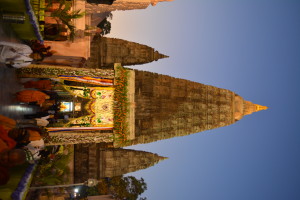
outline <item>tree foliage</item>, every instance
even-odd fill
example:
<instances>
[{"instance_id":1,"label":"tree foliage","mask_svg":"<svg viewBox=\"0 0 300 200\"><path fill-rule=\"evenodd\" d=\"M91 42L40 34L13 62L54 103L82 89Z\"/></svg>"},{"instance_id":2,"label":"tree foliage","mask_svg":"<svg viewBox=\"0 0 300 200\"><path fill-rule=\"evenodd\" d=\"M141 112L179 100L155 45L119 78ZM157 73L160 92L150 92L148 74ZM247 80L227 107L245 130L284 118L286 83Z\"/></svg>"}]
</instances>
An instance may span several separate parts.
<instances>
[{"instance_id":1,"label":"tree foliage","mask_svg":"<svg viewBox=\"0 0 300 200\"><path fill-rule=\"evenodd\" d=\"M120 200L136 200L139 198L139 200L146 200L145 196L144 198L138 197L146 190L147 190L147 185L142 177L140 180L132 176L122 177L124 176L119 176L108 179L106 179L106 183L108 188L108 191L115 199Z\"/></svg>"},{"instance_id":2,"label":"tree foliage","mask_svg":"<svg viewBox=\"0 0 300 200\"><path fill-rule=\"evenodd\" d=\"M83 191L81 193L81 197L94 196L96 196L100 194L98 188L96 186L92 187L88 187L86 186L81 190L79 191Z\"/></svg>"},{"instance_id":3,"label":"tree foliage","mask_svg":"<svg viewBox=\"0 0 300 200\"><path fill-rule=\"evenodd\" d=\"M80 10L71 11L72 5L72 1L60 0L59 3L59 7L51 13L51 17L53 17L57 22L58 25L61 22L68 27L67 28L70 30L70 40L72 40L73 42L75 35L75 27L72 23L71 20L73 19L77 19L82 17L86 14L84 12L80 12ZM52 6L52 2L48 4L48 6Z\"/></svg>"},{"instance_id":4,"label":"tree foliage","mask_svg":"<svg viewBox=\"0 0 300 200\"><path fill-rule=\"evenodd\" d=\"M107 19L106 17L105 19L100 22L100 23L96 26L102 30L103 31L99 34L102 36L110 33L111 29L111 24Z\"/></svg>"}]
</instances>

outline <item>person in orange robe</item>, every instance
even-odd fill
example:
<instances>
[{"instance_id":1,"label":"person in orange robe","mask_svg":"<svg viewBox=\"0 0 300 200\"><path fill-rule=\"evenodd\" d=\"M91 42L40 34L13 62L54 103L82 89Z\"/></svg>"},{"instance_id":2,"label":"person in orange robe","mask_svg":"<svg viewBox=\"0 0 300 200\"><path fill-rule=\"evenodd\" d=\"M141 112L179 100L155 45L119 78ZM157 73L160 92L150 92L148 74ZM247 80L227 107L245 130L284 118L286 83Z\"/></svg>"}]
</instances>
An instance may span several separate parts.
<instances>
[{"instance_id":1,"label":"person in orange robe","mask_svg":"<svg viewBox=\"0 0 300 200\"><path fill-rule=\"evenodd\" d=\"M3 123L4 124L0 123L0 159L1 161L2 153L3 152L5 152L13 148L16 144L16 142L8 136L8 131L9 129L3 125L7 123L3 122ZM8 181L10 177L9 174L9 172L6 166L2 166L5 165L0 161L0 185L5 185ZM7 118L1 115L0 116L0 117L4 117L4 121ZM1 119L0 122L2 122ZM10 127L10 124L9 125Z\"/></svg>"},{"instance_id":2,"label":"person in orange robe","mask_svg":"<svg viewBox=\"0 0 300 200\"><path fill-rule=\"evenodd\" d=\"M8 136L8 131L4 129L4 128L1 124L0 126L0 152L2 152L6 150L7 149L13 149L15 147L16 143L13 139Z\"/></svg>"},{"instance_id":3,"label":"person in orange robe","mask_svg":"<svg viewBox=\"0 0 300 200\"><path fill-rule=\"evenodd\" d=\"M42 106L42 105L45 101L45 100L50 98L51 97L42 92L34 90L24 90L17 93L17 100L23 102L27 103L32 102L38 102L36 103Z\"/></svg>"},{"instance_id":4,"label":"person in orange robe","mask_svg":"<svg viewBox=\"0 0 300 200\"><path fill-rule=\"evenodd\" d=\"M8 131L16 127L16 121L10 118L0 115L0 185L4 185L8 182L10 177L9 173L9 169L10 167L24 163L26 160L26 154L24 150L20 149L13 149L16 145L16 141L10 137L9 138Z\"/></svg>"},{"instance_id":5,"label":"person in orange robe","mask_svg":"<svg viewBox=\"0 0 300 200\"><path fill-rule=\"evenodd\" d=\"M5 116L1 115L0 116L0 124L4 129L8 131L16 127L16 122L15 120Z\"/></svg>"},{"instance_id":6,"label":"person in orange robe","mask_svg":"<svg viewBox=\"0 0 300 200\"><path fill-rule=\"evenodd\" d=\"M37 81L28 81L24 83L23 84L25 88L35 88L41 90L51 90L52 86L52 81L50 80L39 80Z\"/></svg>"}]
</instances>

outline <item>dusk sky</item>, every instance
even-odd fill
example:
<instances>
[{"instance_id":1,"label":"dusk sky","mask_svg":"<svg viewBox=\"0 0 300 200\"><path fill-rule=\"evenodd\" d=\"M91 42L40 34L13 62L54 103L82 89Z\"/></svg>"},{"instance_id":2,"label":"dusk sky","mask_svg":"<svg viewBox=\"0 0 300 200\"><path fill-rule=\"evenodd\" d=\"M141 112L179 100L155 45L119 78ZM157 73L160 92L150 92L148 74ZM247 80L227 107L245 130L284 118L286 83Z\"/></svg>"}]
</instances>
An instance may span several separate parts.
<instances>
[{"instance_id":1,"label":"dusk sky","mask_svg":"<svg viewBox=\"0 0 300 200\"><path fill-rule=\"evenodd\" d=\"M217 129L148 144L133 146L128 148L152 152L169 158L150 168L131 174L139 177L143 177L148 185L148 190L141 196L146 196L150 200L180 200L184 199L221 200L300 200L300 134L298 125L300 121L299 113L300 91L300 0L176 0L172 2L159 3L154 7L150 6L145 10L123 11L113 12L112 29L111 34L107 37L115 37L147 45L171 57L145 65L135 66L136 69L155 72L232 90L247 100L270 107L267 111L261 111L245 117L233 125Z\"/></svg>"}]
</instances>

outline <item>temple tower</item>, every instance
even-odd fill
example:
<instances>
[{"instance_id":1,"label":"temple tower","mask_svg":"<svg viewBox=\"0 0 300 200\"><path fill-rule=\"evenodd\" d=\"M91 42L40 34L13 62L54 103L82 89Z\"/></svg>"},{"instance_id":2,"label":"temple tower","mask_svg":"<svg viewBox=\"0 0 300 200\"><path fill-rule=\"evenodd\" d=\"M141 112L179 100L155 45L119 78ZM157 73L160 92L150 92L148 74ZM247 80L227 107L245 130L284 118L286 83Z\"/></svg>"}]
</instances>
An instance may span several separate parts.
<instances>
[{"instance_id":1,"label":"temple tower","mask_svg":"<svg viewBox=\"0 0 300 200\"><path fill-rule=\"evenodd\" d=\"M135 137L127 145L147 143L169 138L188 135L194 133L230 125L241 119L245 116L258 111L267 109L267 107L258 105L245 100L237 94L229 90L190 81L150 72L132 70L135 74L135 126Z\"/></svg>"},{"instance_id":2,"label":"temple tower","mask_svg":"<svg viewBox=\"0 0 300 200\"><path fill-rule=\"evenodd\" d=\"M148 152L125 149L117 148L106 148L102 147L102 144L77 144L74 148L74 182L79 183L83 182L88 178L92 178L99 179L101 178L118 176L150 167L167 158Z\"/></svg>"},{"instance_id":3,"label":"temple tower","mask_svg":"<svg viewBox=\"0 0 300 200\"><path fill-rule=\"evenodd\" d=\"M86 9L87 13L98 13L109 12L119 10L125 11L126 10L142 9L146 9L150 4L154 7L157 3L167 1L174 1L172 0L115 0L112 5L98 4L93 4L87 3L86 5Z\"/></svg>"},{"instance_id":4,"label":"temple tower","mask_svg":"<svg viewBox=\"0 0 300 200\"><path fill-rule=\"evenodd\" d=\"M86 67L90 68L109 67L113 67L115 63L120 63L124 66L131 65L143 64L151 62L156 61L163 58L169 57L161 54L153 48L145 45L120 39L103 37L95 37L91 43L91 51L90 49L91 54L90 58L86 61Z\"/></svg>"}]
</instances>

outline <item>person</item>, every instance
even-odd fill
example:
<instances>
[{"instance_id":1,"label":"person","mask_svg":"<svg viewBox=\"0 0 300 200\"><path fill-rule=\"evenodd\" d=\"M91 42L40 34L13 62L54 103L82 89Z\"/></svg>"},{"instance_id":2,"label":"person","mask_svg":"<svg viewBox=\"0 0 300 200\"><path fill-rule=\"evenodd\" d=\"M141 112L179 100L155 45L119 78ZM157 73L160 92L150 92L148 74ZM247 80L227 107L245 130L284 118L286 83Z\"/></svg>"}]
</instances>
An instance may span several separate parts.
<instances>
[{"instance_id":1,"label":"person","mask_svg":"<svg viewBox=\"0 0 300 200\"><path fill-rule=\"evenodd\" d=\"M0 125L0 155L8 149L14 147L14 144L10 144L6 143L11 139L7 138L7 131L2 127L4 126ZM0 163L0 185L4 185L8 182L9 178L10 178L8 169L5 167ZM3 137L4 135L4 139Z\"/></svg>"},{"instance_id":2,"label":"person","mask_svg":"<svg viewBox=\"0 0 300 200\"><path fill-rule=\"evenodd\" d=\"M33 60L34 59L30 56L33 56L33 52L29 46L24 44L14 43L10 42L0 41L0 60L1 62L13 67L18 68L20 68L28 66Z\"/></svg>"},{"instance_id":3,"label":"person","mask_svg":"<svg viewBox=\"0 0 300 200\"><path fill-rule=\"evenodd\" d=\"M36 81L28 81L24 83L23 84L24 88L34 88L40 90L51 90L53 85L52 86L52 81L50 80L40 80Z\"/></svg>"},{"instance_id":4,"label":"person","mask_svg":"<svg viewBox=\"0 0 300 200\"><path fill-rule=\"evenodd\" d=\"M30 135L28 131L26 130L28 129L22 128L13 128L15 129L11 129L8 133L8 136L14 140L15 140L17 144L16 143L16 148L21 148L27 145L30 141L29 142Z\"/></svg>"},{"instance_id":5,"label":"person","mask_svg":"<svg viewBox=\"0 0 300 200\"><path fill-rule=\"evenodd\" d=\"M17 142L17 146L18 148L22 148L26 152L27 160L29 163L33 163L40 158L39 152L44 149L44 141L42 138L41 133L42 135L42 130L39 128L31 127L27 127L25 128L16 128L9 131L8 135L12 138Z\"/></svg>"},{"instance_id":6,"label":"person","mask_svg":"<svg viewBox=\"0 0 300 200\"><path fill-rule=\"evenodd\" d=\"M22 90L24 91L17 92L16 97L17 100L23 102L28 103L33 102L37 102L38 105L42 106L42 105L45 101L45 100L50 98L51 97L42 92L34 90Z\"/></svg>"},{"instance_id":7,"label":"person","mask_svg":"<svg viewBox=\"0 0 300 200\"><path fill-rule=\"evenodd\" d=\"M9 173L8 168L15 165L24 163L26 159L26 155L24 151L22 150L17 150L13 149L16 145L16 141L9 137L8 133L11 129L15 127L16 123L14 120L9 118L2 115L0 115L0 185L4 185L8 182L9 178Z\"/></svg>"},{"instance_id":8,"label":"person","mask_svg":"<svg viewBox=\"0 0 300 200\"><path fill-rule=\"evenodd\" d=\"M44 140L42 139L39 140L31 141L29 144L24 147L25 150L29 152L30 152L32 159L33 160L27 160L31 163L33 163L35 161L40 159L41 157L42 156L38 153L45 148Z\"/></svg>"},{"instance_id":9,"label":"person","mask_svg":"<svg viewBox=\"0 0 300 200\"><path fill-rule=\"evenodd\" d=\"M38 41L31 41L31 44L30 45L33 51L33 53L37 53L38 54L44 59L46 57L51 57L55 51L51 50L51 47L49 46L46 47L46 46Z\"/></svg>"},{"instance_id":10,"label":"person","mask_svg":"<svg viewBox=\"0 0 300 200\"><path fill-rule=\"evenodd\" d=\"M8 133L11 129L15 128L16 124L16 121L12 119L2 115L0 115L0 152L1 152L7 149L11 149L15 147L16 145L16 141L9 137Z\"/></svg>"},{"instance_id":11,"label":"person","mask_svg":"<svg viewBox=\"0 0 300 200\"><path fill-rule=\"evenodd\" d=\"M9 168L13 167L17 165L21 165L21 164L25 163L26 159L26 154L24 150L20 149L7 149L1 152L0 153L0 185L4 185L8 182L10 177L9 172Z\"/></svg>"},{"instance_id":12,"label":"person","mask_svg":"<svg viewBox=\"0 0 300 200\"><path fill-rule=\"evenodd\" d=\"M32 40L30 44L31 48L32 48L33 52L38 53L43 52L47 52L52 48L49 46L47 47L43 44L36 40Z\"/></svg>"},{"instance_id":13,"label":"person","mask_svg":"<svg viewBox=\"0 0 300 200\"><path fill-rule=\"evenodd\" d=\"M43 92L49 96L50 96L51 101L52 100L56 100L55 101L59 98L59 94L58 96L57 92L50 90L44 90L41 92ZM52 85L54 86L57 84Z\"/></svg>"},{"instance_id":14,"label":"person","mask_svg":"<svg viewBox=\"0 0 300 200\"><path fill-rule=\"evenodd\" d=\"M49 115L42 117L34 118L34 115L31 115L32 119L23 119L17 120L18 124L18 127L22 128L31 127L36 127L40 126L44 127L48 125L49 123L49 118L50 118L54 115Z\"/></svg>"},{"instance_id":15,"label":"person","mask_svg":"<svg viewBox=\"0 0 300 200\"><path fill-rule=\"evenodd\" d=\"M50 110L48 109L56 103L57 102L53 99L51 99L51 96L45 92L43 90L43 92L49 96L50 96L50 99L45 100L45 103L44 101L43 105L40 110L43 112L48 112L50 114L48 111Z\"/></svg>"},{"instance_id":16,"label":"person","mask_svg":"<svg viewBox=\"0 0 300 200\"><path fill-rule=\"evenodd\" d=\"M48 119L51 118L55 117L53 115L49 115L44 117L39 118L35 118L36 122L37 120L37 125L39 126L46 127L49 123Z\"/></svg>"},{"instance_id":17,"label":"person","mask_svg":"<svg viewBox=\"0 0 300 200\"><path fill-rule=\"evenodd\" d=\"M0 115L0 126L2 126L2 128L8 131L11 129L16 127L16 122L15 120L2 115Z\"/></svg>"},{"instance_id":18,"label":"person","mask_svg":"<svg viewBox=\"0 0 300 200\"><path fill-rule=\"evenodd\" d=\"M1 125L0 126L0 152L2 152L6 150L7 149L11 149L15 147L16 146L16 142L11 138L10 138L8 134L8 130L6 129Z\"/></svg>"}]
</instances>

